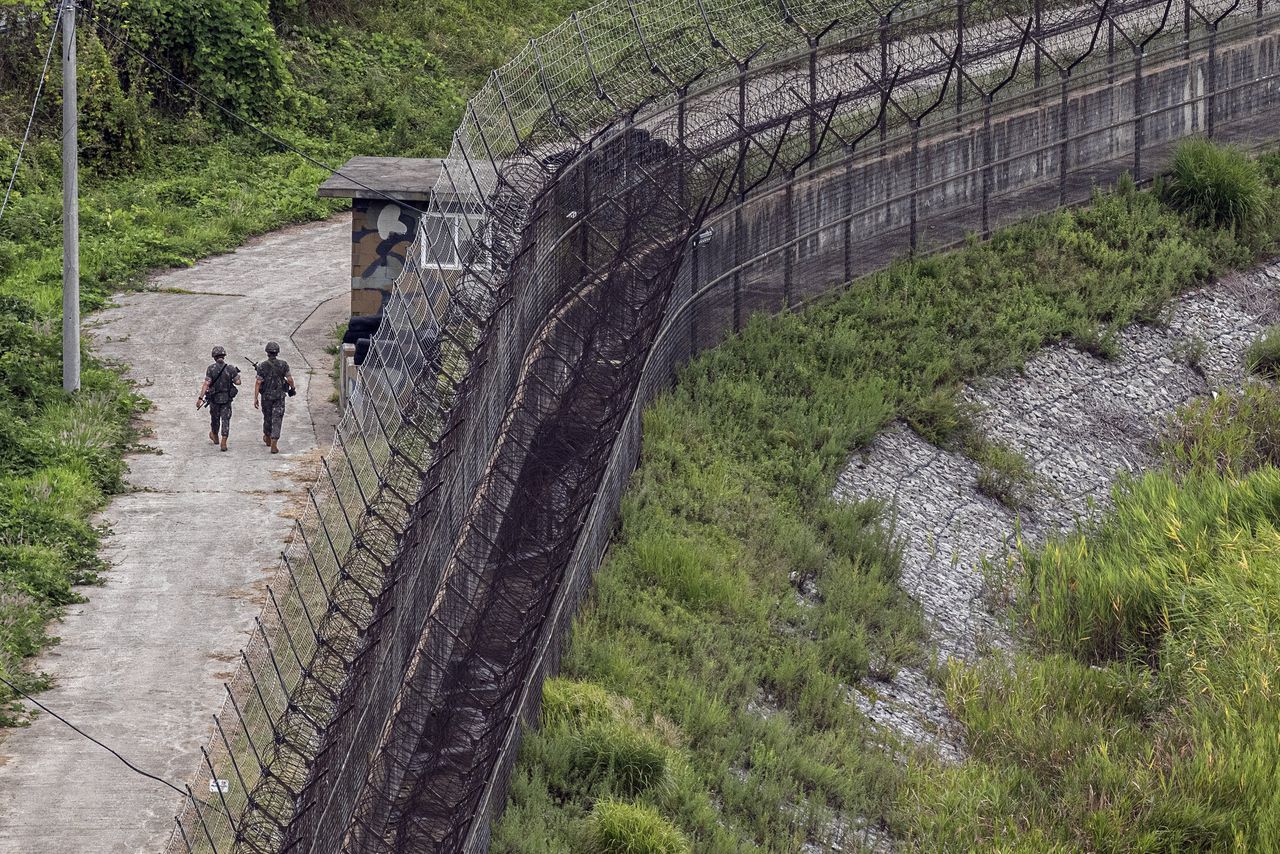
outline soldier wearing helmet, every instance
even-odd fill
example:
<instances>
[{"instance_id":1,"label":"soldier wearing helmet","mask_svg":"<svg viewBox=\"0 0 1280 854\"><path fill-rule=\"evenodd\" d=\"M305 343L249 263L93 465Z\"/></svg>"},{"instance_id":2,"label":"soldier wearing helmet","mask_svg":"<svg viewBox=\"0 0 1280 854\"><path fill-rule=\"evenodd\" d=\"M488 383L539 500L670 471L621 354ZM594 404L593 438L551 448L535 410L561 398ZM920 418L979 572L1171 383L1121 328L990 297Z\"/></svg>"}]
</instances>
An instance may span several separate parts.
<instances>
[{"instance_id":1,"label":"soldier wearing helmet","mask_svg":"<svg viewBox=\"0 0 1280 854\"><path fill-rule=\"evenodd\" d=\"M268 359L256 364L255 407L261 409L263 416L263 442L270 446L271 453L278 453L278 445L285 408L285 398L297 393L288 363L278 357L280 349L278 342L270 341L264 346Z\"/></svg>"},{"instance_id":2,"label":"soldier wearing helmet","mask_svg":"<svg viewBox=\"0 0 1280 854\"><path fill-rule=\"evenodd\" d=\"M220 444L220 451L228 450L227 442L232 411L232 401L241 382L239 368L225 362L226 350L221 345L213 347L211 352L214 362L208 366L205 377L196 401L197 411L203 405L208 405L210 417L210 428L209 437L212 443Z\"/></svg>"}]
</instances>

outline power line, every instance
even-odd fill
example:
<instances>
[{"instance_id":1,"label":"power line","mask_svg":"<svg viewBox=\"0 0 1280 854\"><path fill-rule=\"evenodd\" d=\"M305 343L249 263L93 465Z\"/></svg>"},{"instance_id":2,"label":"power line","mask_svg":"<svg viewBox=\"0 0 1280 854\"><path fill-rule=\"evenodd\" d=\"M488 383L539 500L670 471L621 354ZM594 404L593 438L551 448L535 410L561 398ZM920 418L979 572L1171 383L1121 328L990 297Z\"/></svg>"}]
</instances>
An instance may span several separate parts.
<instances>
[{"instance_id":1,"label":"power line","mask_svg":"<svg viewBox=\"0 0 1280 854\"><path fill-rule=\"evenodd\" d=\"M282 148L335 175L342 177L361 188L422 216L427 215L426 211L374 188L305 152L207 95L152 59L122 36L94 17L94 25L119 45L165 76L191 93L198 99L214 107L222 113L249 128Z\"/></svg>"},{"instance_id":2,"label":"power line","mask_svg":"<svg viewBox=\"0 0 1280 854\"><path fill-rule=\"evenodd\" d=\"M4 676L0 676L0 681L16 694L21 696L83 737L109 752L130 769L140 775L163 784L186 797L187 792L167 780L143 770L134 765L117 751L85 732L22 690Z\"/></svg>"},{"instance_id":3,"label":"power line","mask_svg":"<svg viewBox=\"0 0 1280 854\"><path fill-rule=\"evenodd\" d=\"M0 204L0 221L2 221L5 210L7 206L33 125L35 116L47 74L56 37L65 7L59 2L58 9L51 31L49 42L25 131L3 200Z\"/></svg>"}]
</instances>

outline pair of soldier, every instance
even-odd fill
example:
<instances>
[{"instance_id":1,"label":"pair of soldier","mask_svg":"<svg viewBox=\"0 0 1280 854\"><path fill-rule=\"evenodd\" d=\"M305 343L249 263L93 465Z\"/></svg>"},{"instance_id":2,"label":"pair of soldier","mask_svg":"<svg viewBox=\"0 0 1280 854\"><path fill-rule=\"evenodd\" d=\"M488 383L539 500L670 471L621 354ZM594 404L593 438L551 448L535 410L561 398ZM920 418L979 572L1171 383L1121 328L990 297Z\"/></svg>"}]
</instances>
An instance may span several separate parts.
<instances>
[{"instance_id":1,"label":"pair of soldier","mask_svg":"<svg viewBox=\"0 0 1280 854\"><path fill-rule=\"evenodd\" d=\"M254 406L263 412L263 440L274 454L279 452L278 447L285 407L285 398L295 393L295 385L287 362L278 358L280 346L272 340L265 345L267 359L256 364L256 378L254 392ZM210 414L210 440L226 452L232 409L232 401L241 382L239 368L226 362L226 350L221 346L215 346L212 351L213 363L207 368L205 378L196 401L196 409L207 404Z\"/></svg>"}]
</instances>

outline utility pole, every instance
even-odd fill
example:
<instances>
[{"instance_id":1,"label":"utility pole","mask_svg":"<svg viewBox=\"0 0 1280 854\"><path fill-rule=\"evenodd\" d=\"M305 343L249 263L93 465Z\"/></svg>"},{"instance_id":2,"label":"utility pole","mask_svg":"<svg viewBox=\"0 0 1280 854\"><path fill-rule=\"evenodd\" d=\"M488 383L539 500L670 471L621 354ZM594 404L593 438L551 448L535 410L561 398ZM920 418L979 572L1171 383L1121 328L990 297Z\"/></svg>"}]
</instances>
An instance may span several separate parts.
<instances>
[{"instance_id":1,"label":"utility pole","mask_svg":"<svg viewBox=\"0 0 1280 854\"><path fill-rule=\"evenodd\" d=\"M63 203L63 388L68 394L80 389L80 330L78 200L78 114L76 72L75 0L66 0L62 16L63 134L62 165Z\"/></svg>"}]
</instances>

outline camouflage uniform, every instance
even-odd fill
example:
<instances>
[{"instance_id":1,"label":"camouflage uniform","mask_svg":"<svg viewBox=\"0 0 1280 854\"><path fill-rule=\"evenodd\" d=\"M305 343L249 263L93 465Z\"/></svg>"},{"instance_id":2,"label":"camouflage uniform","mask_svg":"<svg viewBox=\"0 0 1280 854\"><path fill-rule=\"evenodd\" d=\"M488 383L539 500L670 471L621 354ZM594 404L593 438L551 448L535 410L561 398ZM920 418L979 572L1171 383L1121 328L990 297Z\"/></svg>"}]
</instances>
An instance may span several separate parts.
<instances>
[{"instance_id":1,"label":"camouflage uniform","mask_svg":"<svg viewBox=\"0 0 1280 854\"><path fill-rule=\"evenodd\" d=\"M206 369L206 378L210 384L206 392L205 401L209 409L211 434L220 434L223 438L229 437L229 427L232 414L232 403L230 390L240 372L239 368L224 362L220 364L216 361Z\"/></svg>"},{"instance_id":2,"label":"camouflage uniform","mask_svg":"<svg viewBox=\"0 0 1280 854\"><path fill-rule=\"evenodd\" d=\"M279 440L284 414L288 383L286 379L290 373L288 363L282 359L269 359L257 363L256 373L261 382L260 394L263 419L263 435Z\"/></svg>"}]
</instances>

